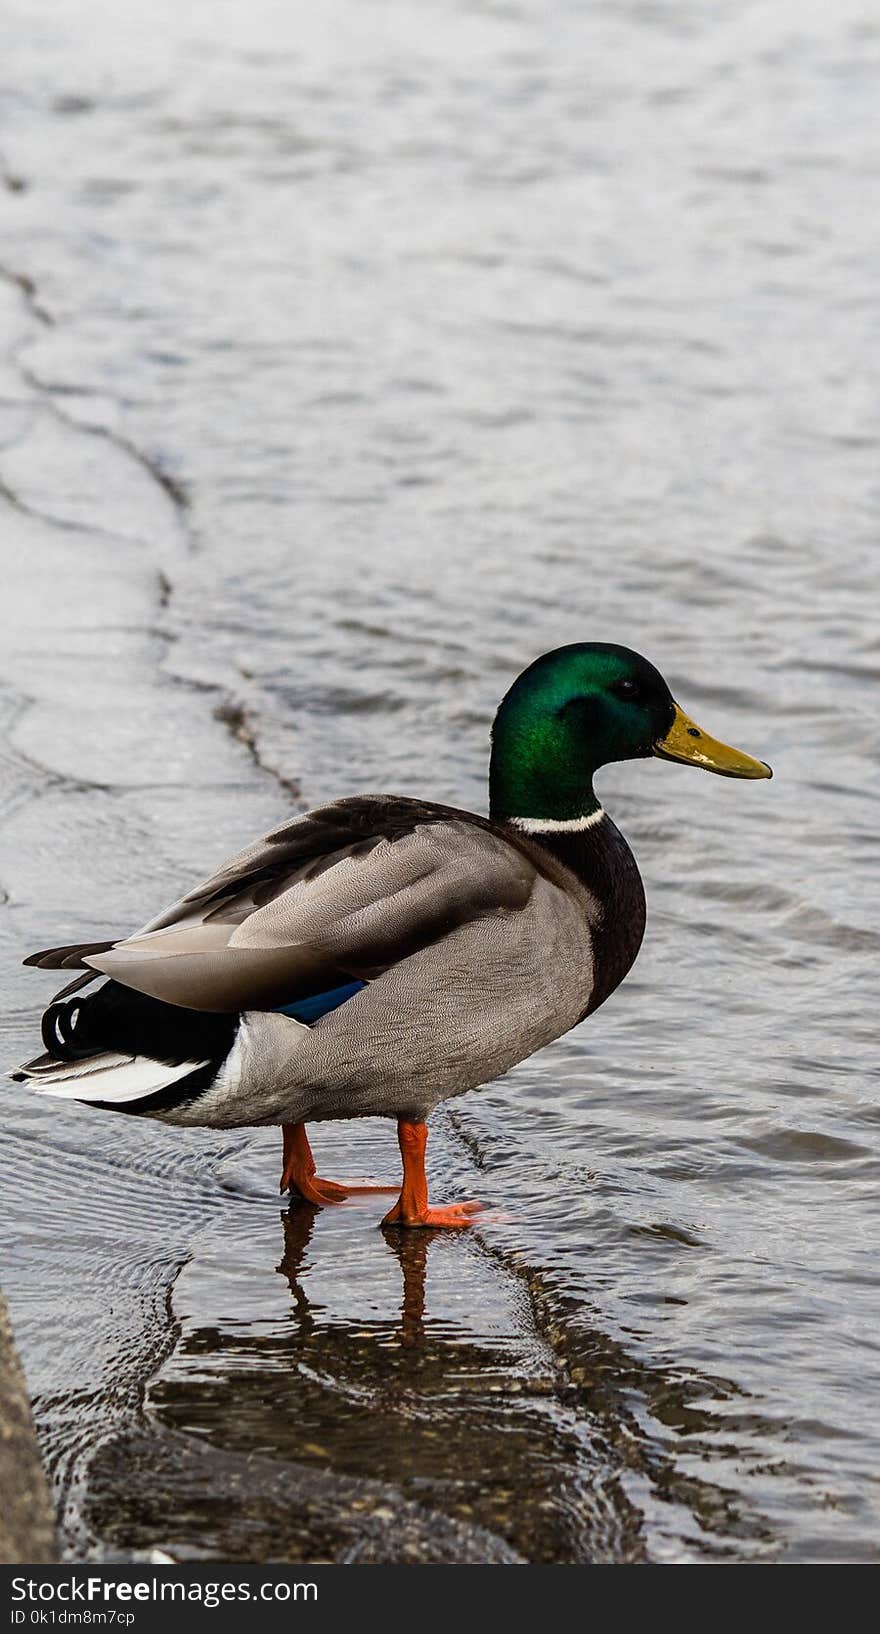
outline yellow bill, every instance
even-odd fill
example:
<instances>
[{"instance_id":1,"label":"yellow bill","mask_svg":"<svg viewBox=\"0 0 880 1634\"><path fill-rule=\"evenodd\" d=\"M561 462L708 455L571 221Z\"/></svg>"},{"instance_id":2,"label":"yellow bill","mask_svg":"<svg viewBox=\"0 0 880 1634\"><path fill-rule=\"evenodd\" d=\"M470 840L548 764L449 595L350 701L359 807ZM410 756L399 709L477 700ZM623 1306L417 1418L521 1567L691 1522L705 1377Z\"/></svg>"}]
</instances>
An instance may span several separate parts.
<instances>
[{"instance_id":1,"label":"yellow bill","mask_svg":"<svg viewBox=\"0 0 880 1634\"><path fill-rule=\"evenodd\" d=\"M767 764L713 738L696 725L677 705L671 728L666 735L653 744L653 753L661 758L695 765L723 776L748 779L764 779L772 777L772 770Z\"/></svg>"}]
</instances>

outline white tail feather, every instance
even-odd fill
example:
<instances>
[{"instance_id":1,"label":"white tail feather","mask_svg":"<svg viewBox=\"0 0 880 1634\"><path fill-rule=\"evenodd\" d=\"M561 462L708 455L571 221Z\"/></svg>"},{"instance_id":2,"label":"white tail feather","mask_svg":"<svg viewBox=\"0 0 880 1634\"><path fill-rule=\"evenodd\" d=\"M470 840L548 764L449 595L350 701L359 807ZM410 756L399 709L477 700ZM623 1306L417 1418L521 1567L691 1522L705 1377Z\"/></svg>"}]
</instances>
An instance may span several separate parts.
<instances>
[{"instance_id":1,"label":"white tail feather","mask_svg":"<svg viewBox=\"0 0 880 1634\"><path fill-rule=\"evenodd\" d=\"M26 1078L38 1095L87 1102L122 1103L138 1101L177 1081L207 1063L196 1060L170 1065L142 1056L129 1057L108 1052L78 1061L45 1063L45 1057L10 1076Z\"/></svg>"}]
</instances>

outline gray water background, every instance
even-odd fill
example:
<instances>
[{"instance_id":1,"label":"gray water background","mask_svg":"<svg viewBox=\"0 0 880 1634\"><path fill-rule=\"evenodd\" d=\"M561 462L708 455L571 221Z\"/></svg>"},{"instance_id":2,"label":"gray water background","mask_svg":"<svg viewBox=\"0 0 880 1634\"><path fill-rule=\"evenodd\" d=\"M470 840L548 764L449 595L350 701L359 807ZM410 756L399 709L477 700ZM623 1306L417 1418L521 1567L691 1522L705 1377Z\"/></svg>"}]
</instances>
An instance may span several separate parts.
<instances>
[{"instance_id":1,"label":"gray water background","mask_svg":"<svg viewBox=\"0 0 880 1634\"><path fill-rule=\"evenodd\" d=\"M875 1067L877 876L878 105L879 22L869 4L373 4L101 4L96 0L6 0L0 73L4 362L0 448L7 591L3 958L10 998L3 1049L31 1052L39 979L15 967L30 946L129 929L290 806L359 790L409 791L484 809L488 723L509 680L537 653L571 639L621 640L648 654L701 725L772 763L774 783L742 786L659 763L609 768L598 789L639 857L650 905L647 943L626 986L582 1029L437 1120L435 1194L479 1194L499 1211L475 1240L438 1243L438 1307L449 1335L507 1341L537 1319L546 1366L563 1367L589 1447L570 1558L878 1559L878 1110ZM223 1332L244 1344L243 1377L268 1332L290 1337L289 1291L278 1276L277 1151L267 1131L221 1142L45 1106L7 1090L3 1269L71 1539L106 1548L111 1524L85 1523L97 1438L141 1409L188 1430L198 1418L183 1385L233 1371ZM315 1222L320 1309L354 1332L383 1246L367 1211ZM392 1167L394 1139L380 1126L322 1137L337 1166ZM240 1431L259 1442L257 1401Z\"/></svg>"}]
</instances>

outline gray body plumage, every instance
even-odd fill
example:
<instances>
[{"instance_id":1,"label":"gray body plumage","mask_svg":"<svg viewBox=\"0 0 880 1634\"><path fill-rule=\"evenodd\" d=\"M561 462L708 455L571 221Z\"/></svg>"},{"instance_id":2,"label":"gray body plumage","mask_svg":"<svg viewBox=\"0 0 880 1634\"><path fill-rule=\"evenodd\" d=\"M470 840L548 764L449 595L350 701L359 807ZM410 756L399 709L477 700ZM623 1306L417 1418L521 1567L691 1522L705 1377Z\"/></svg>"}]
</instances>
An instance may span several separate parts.
<instances>
[{"instance_id":1,"label":"gray body plumage","mask_svg":"<svg viewBox=\"0 0 880 1634\"><path fill-rule=\"evenodd\" d=\"M572 1027L588 1003L591 981L591 948L588 922L582 908L543 875L535 873L527 902L518 911L491 910L391 967L310 1028L284 1015L245 1011L238 1042L218 1080L193 1103L164 1114L170 1122L220 1125L256 1122L296 1122L380 1114L423 1120L439 1102L495 1078ZM437 836L421 829L420 840L436 846Z\"/></svg>"}]
</instances>

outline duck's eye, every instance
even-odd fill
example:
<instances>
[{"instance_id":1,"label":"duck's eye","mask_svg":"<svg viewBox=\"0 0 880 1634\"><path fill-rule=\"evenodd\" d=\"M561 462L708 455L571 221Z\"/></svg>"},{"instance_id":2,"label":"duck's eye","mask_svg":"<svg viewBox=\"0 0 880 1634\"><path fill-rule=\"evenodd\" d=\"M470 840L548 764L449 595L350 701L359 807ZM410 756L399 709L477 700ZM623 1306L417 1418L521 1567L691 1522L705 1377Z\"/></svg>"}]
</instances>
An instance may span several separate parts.
<instances>
[{"instance_id":1,"label":"duck's eye","mask_svg":"<svg viewBox=\"0 0 880 1634\"><path fill-rule=\"evenodd\" d=\"M639 690L638 684L635 680L628 678L622 678L613 684L612 691L619 697L630 700L638 696Z\"/></svg>"}]
</instances>

